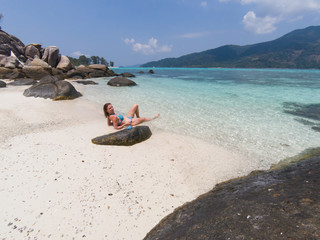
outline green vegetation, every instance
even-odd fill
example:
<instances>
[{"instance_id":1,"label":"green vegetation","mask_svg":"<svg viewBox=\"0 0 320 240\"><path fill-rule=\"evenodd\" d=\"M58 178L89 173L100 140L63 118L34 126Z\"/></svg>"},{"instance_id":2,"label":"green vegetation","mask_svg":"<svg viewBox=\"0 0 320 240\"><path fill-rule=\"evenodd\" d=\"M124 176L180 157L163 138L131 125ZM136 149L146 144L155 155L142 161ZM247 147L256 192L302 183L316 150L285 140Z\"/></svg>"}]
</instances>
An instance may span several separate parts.
<instances>
[{"instance_id":1,"label":"green vegetation","mask_svg":"<svg viewBox=\"0 0 320 240\"><path fill-rule=\"evenodd\" d=\"M237 68L301 68L299 69L311 68L320 69L320 26L312 26L307 28L293 31L275 40L256 44L243 46L231 45L227 45L217 48L197 53L194 53L182 56L178 58L168 58L144 64L140 67L214 67Z\"/></svg>"},{"instance_id":2,"label":"green vegetation","mask_svg":"<svg viewBox=\"0 0 320 240\"><path fill-rule=\"evenodd\" d=\"M77 58L69 57L68 55L68 57L73 65L75 66L84 65L86 66L92 64L101 64L109 66L109 64L103 57L93 56L92 56L89 58L84 55L80 55L78 59ZM110 65L111 67L115 64L114 63L113 61L110 61Z\"/></svg>"}]
</instances>

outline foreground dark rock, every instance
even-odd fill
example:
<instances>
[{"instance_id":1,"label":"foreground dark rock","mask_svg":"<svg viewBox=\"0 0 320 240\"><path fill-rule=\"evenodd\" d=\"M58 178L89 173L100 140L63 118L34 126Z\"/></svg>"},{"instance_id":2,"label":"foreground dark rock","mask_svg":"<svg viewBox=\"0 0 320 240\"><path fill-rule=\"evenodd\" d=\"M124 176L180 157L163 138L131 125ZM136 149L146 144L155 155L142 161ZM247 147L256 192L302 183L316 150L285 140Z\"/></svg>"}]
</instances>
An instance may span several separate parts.
<instances>
[{"instance_id":1,"label":"foreground dark rock","mask_svg":"<svg viewBox=\"0 0 320 240\"><path fill-rule=\"evenodd\" d=\"M6 83L2 81L0 81L0 88L2 88L6 87Z\"/></svg>"},{"instance_id":2,"label":"foreground dark rock","mask_svg":"<svg viewBox=\"0 0 320 240\"><path fill-rule=\"evenodd\" d=\"M171 214L160 222L144 239L244 239L320 239L320 147L301 155L299 161L264 172L258 172L245 177L217 185L213 190L201 196L197 199L177 209Z\"/></svg>"},{"instance_id":3,"label":"foreground dark rock","mask_svg":"<svg viewBox=\"0 0 320 240\"><path fill-rule=\"evenodd\" d=\"M133 81L124 77L115 77L108 81L110 82L106 83L111 86L117 86L115 87L126 86L133 86L137 84Z\"/></svg>"},{"instance_id":4,"label":"foreground dark rock","mask_svg":"<svg viewBox=\"0 0 320 240\"><path fill-rule=\"evenodd\" d=\"M81 94L76 90L72 84L68 82L63 80L59 80L56 78L52 76L48 76L41 79L40 82L32 86L24 91L23 95L27 97L31 97L31 96L35 97L48 98L56 100L70 100L81 96Z\"/></svg>"},{"instance_id":5,"label":"foreground dark rock","mask_svg":"<svg viewBox=\"0 0 320 240\"><path fill-rule=\"evenodd\" d=\"M138 126L128 130L126 129L106 135L105 135L92 139L92 143L100 145L111 145L126 146L130 146L141 142L146 140L151 137L152 134L150 128L147 126Z\"/></svg>"}]
</instances>

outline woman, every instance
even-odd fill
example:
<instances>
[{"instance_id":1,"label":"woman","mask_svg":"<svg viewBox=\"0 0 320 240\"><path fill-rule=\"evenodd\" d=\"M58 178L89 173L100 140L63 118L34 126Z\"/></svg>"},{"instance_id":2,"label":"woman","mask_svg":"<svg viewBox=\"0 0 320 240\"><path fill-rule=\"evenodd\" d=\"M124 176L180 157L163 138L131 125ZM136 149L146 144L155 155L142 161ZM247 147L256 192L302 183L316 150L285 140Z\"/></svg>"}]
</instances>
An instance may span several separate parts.
<instances>
[{"instance_id":1,"label":"woman","mask_svg":"<svg viewBox=\"0 0 320 240\"><path fill-rule=\"evenodd\" d=\"M131 108L126 116L124 116L120 114L115 114L114 109L111 103L106 103L103 108L104 113L107 119L108 125L109 126L113 125L114 128L118 130L124 128L122 127L128 126L127 129L131 129L133 125L134 126L144 122L152 120L160 116L160 114L159 114L152 118L140 118L139 112L139 108L138 104L134 104ZM136 118L133 117L136 115Z\"/></svg>"}]
</instances>

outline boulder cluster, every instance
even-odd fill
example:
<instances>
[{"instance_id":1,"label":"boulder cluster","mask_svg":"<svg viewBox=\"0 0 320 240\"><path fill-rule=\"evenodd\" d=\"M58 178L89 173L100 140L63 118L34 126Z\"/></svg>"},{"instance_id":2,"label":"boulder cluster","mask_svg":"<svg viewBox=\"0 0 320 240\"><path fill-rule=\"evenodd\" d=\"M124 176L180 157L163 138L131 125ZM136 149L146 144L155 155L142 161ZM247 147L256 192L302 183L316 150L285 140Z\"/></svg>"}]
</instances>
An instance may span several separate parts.
<instances>
[{"instance_id":1,"label":"boulder cluster","mask_svg":"<svg viewBox=\"0 0 320 240\"><path fill-rule=\"evenodd\" d=\"M30 78L35 80L39 80L48 75L56 76L60 81L67 78L76 79L80 79L101 77L116 76L116 74L105 65L98 64L94 64L87 66L80 66L76 68L72 65L68 57L63 55L60 55L59 48L55 46L50 46L43 48L41 44L33 43L25 46L19 39L3 31L0 31L0 79L12 79L10 80L25 78Z\"/></svg>"}]
</instances>

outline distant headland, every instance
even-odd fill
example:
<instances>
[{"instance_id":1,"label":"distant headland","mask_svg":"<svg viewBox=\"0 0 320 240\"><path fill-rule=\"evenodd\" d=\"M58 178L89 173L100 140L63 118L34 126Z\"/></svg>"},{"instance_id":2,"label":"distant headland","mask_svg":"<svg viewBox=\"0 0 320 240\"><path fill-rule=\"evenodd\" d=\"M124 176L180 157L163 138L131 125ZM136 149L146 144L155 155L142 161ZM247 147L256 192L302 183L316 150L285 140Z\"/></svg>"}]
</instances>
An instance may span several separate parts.
<instances>
[{"instance_id":1,"label":"distant headland","mask_svg":"<svg viewBox=\"0 0 320 240\"><path fill-rule=\"evenodd\" d=\"M143 67L203 67L208 68L212 67L235 68L286 68L309 69L316 69L320 68L320 26L311 26L304 29L295 30L275 40L256 44L243 46L233 45L227 45L197 53L193 53L176 58L167 58L157 61L149 62L140 66Z\"/></svg>"}]
</instances>

